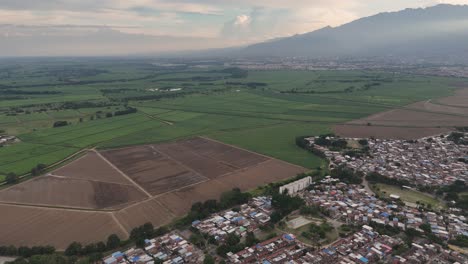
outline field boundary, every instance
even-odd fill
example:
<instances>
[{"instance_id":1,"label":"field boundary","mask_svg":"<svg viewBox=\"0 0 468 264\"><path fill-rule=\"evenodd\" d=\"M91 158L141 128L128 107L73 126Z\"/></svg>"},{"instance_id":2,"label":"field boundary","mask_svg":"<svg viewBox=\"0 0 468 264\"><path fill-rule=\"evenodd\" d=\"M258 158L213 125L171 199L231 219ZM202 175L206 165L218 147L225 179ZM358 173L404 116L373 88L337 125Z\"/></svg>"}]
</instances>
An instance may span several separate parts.
<instances>
[{"instance_id":1,"label":"field boundary","mask_svg":"<svg viewBox=\"0 0 468 264\"><path fill-rule=\"evenodd\" d=\"M132 183L139 189L147 196L150 198L153 196L148 192L141 186L131 179L131 178L118 168L112 163L103 156L102 154L95 150L93 150L99 157L107 163L114 169L117 171L128 180Z\"/></svg>"}]
</instances>

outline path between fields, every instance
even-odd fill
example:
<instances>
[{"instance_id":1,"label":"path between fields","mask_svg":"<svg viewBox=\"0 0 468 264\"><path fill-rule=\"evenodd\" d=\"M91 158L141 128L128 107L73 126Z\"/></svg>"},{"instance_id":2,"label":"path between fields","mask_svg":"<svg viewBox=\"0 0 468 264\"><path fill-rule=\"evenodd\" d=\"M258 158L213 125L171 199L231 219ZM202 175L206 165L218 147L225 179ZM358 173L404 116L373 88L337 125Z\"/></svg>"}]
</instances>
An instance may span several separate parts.
<instances>
[{"instance_id":1,"label":"path between fields","mask_svg":"<svg viewBox=\"0 0 468 264\"><path fill-rule=\"evenodd\" d=\"M130 235L126 228L125 228L117 218L114 213L110 213L112 217L112 218L123 232L125 233L127 237L130 237Z\"/></svg>"},{"instance_id":2,"label":"path between fields","mask_svg":"<svg viewBox=\"0 0 468 264\"><path fill-rule=\"evenodd\" d=\"M96 153L99 157L107 163L114 169L117 171L128 180L132 183L145 194L149 198L153 197L152 196L149 192L147 192L143 187L138 184L132 179L122 171L109 161L102 155L97 151L95 149L91 150Z\"/></svg>"}]
</instances>

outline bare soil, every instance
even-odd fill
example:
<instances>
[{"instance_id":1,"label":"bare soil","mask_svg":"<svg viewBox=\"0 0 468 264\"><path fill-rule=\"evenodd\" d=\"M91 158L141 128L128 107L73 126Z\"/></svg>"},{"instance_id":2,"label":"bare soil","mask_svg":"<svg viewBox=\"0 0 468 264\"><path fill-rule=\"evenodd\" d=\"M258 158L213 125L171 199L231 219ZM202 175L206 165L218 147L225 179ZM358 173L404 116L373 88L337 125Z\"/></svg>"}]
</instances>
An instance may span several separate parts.
<instances>
[{"instance_id":1,"label":"bare soil","mask_svg":"<svg viewBox=\"0 0 468 264\"><path fill-rule=\"evenodd\" d=\"M15 245L19 246L24 245L30 246L41 245L50 245L54 246L59 250L64 250L72 241L76 241L85 244L101 241L111 234L116 233L120 238L125 238L126 234L113 219L110 213L92 212L77 211L61 209L54 209L27 207L8 205L0 205L0 210L3 214L0 218L0 245Z\"/></svg>"},{"instance_id":2,"label":"bare soil","mask_svg":"<svg viewBox=\"0 0 468 264\"><path fill-rule=\"evenodd\" d=\"M260 185L290 178L306 169L204 138L195 138L168 144L140 146L113 150L101 151L103 157L108 160L111 164L95 153L91 153L48 175L33 179L0 191L1 228L0 233L0 244L28 245L29 246L51 244L62 250L73 241L87 243L105 240L112 233L118 234L121 238L126 239L131 229L149 221L155 226L160 226L186 214L194 203L219 198L222 193L237 187L243 190L253 189ZM149 198L140 187L154 196ZM93 211L106 208L109 212Z\"/></svg>"},{"instance_id":3,"label":"bare soil","mask_svg":"<svg viewBox=\"0 0 468 264\"><path fill-rule=\"evenodd\" d=\"M117 219L129 233L134 227L142 225L150 221L154 226L161 226L167 224L174 219L174 215L166 208L157 201L153 199L143 202L129 207L114 213Z\"/></svg>"},{"instance_id":4,"label":"bare soil","mask_svg":"<svg viewBox=\"0 0 468 264\"><path fill-rule=\"evenodd\" d=\"M468 126L468 89L457 91L457 96L453 96L440 99L414 103L405 107L375 114L362 119L355 120L334 127L335 134L345 137L358 137L362 138L367 137L383 138L402 139L412 139L444 133L455 129L455 127Z\"/></svg>"},{"instance_id":5,"label":"bare soil","mask_svg":"<svg viewBox=\"0 0 468 264\"><path fill-rule=\"evenodd\" d=\"M114 183L125 184L130 184L130 182L117 171L113 168L106 162L99 157L96 153L92 152L88 152L86 155L52 172L52 174L57 175L64 176L70 178L82 179L91 180Z\"/></svg>"},{"instance_id":6,"label":"bare soil","mask_svg":"<svg viewBox=\"0 0 468 264\"><path fill-rule=\"evenodd\" d=\"M264 185L269 183L281 181L295 176L306 171L306 169L296 166L280 161L272 159L252 167L247 170L243 170L238 172L233 173L217 179L220 182L233 188L235 187L239 188L243 191L254 189L259 186Z\"/></svg>"},{"instance_id":7,"label":"bare soil","mask_svg":"<svg viewBox=\"0 0 468 264\"><path fill-rule=\"evenodd\" d=\"M48 206L57 207L66 207L92 209L100 209L112 207L117 207L141 200L145 198L144 194L135 187L131 185L126 185L104 182L73 179L65 177L51 176L42 176L13 186L0 192L0 201L10 203Z\"/></svg>"},{"instance_id":8,"label":"bare soil","mask_svg":"<svg viewBox=\"0 0 468 264\"><path fill-rule=\"evenodd\" d=\"M105 151L101 154L138 184L151 194L155 195L196 183L206 180L202 175L198 174L186 167L182 166L176 161L166 157L151 146L140 146L136 147Z\"/></svg>"}]
</instances>

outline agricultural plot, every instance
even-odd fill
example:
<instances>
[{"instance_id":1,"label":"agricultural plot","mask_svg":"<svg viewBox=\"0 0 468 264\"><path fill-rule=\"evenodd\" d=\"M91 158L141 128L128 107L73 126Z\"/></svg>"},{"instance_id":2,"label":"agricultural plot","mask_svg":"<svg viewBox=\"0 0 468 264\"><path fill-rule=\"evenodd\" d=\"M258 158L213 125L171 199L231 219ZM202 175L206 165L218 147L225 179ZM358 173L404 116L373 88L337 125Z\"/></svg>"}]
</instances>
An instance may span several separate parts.
<instances>
[{"instance_id":1,"label":"agricultural plot","mask_svg":"<svg viewBox=\"0 0 468 264\"><path fill-rule=\"evenodd\" d=\"M0 204L0 209L2 213L2 217L0 217L0 226L5 227L0 229L0 245L15 245L20 246L24 245L33 246L53 245L59 250L64 250L73 240L85 244L101 241L110 234L114 233L123 238L128 235L113 218L111 213L96 212L78 211L63 209L55 209L17 206Z\"/></svg>"},{"instance_id":2,"label":"agricultural plot","mask_svg":"<svg viewBox=\"0 0 468 264\"><path fill-rule=\"evenodd\" d=\"M139 146L137 147L112 150L102 152L103 156L111 162L146 190L153 195L160 194L175 189L181 188L188 185L198 183L207 179L186 167L181 165L176 161L165 156L159 152L152 146Z\"/></svg>"},{"instance_id":3,"label":"agricultural plot","mask_svg":"<svg viewBox=\"0 0 468 264\"><path fill-rule=\"evenodd\" d=\"M7 208L19 218L25 208L38 214L37 224L23 221L17 222L10 218L0 220L0 224L19 226L24 225L31 225L36 228L45 221L41 218L52 217L51 222L55 222L73 215L84 222L74 222L73 230L88 230L88 228L98 228L99 241L119 229L118 234L125 233L120 237L127 238L131 228L149 222L156 226L167 224L176 218L185 215L190 209L193 203L219 198L222 193L235 188L246 190L254 189L260 185L287 179L307 170L304 168L221 143L210 139L197 137L190 139L156 145L145 145L97 152L93 151L63 167L55 170L50 173L10 187L0 191L0 208ZM70 239L74 233L63 231L65 224L61 224L56 227L49 225L44 226L49 232L55 234L56 238L46 236L49 242L60 248L75 240L89 242L93 237L76 236ZM38 239L30 242L21 240L28 236L23 231L12 235L3 229L0 235L6 234L6 238L0 238L0 242L7 244L23 243L27 245L34 245L43 241ZM34 232L28 227L24 229L32 235L42 235L41 231ZM97 224L90 227L90 223Z\"/></svg>"},{"instance_id":4,"label":"agricultural plot","mask_svg":"<svg viewBox=\"0 0 468 264\"><path fill-rule=\"evenodd\" d=\"M36 205L41 206L74 208L87 209L99 209L117 207L144 199L146 196L133 186L127 185L103 182L73 179L57 176L42 176L5 189L0 192L0 202L4 203L13 204Z\"/></svg>"},{"instance_id":5,"label":"agricultural plot","mask_svg":"<svg viewBox=\"0 0 468 264\"><path fill-rule=\"evenodd\" d=\"M335 127L337 134L347 137L367 137L405 139L411 139L438 134L450 131L457 127L461 127L468 126L468 104L467 89L457 91L458 97L447 97L432 101L430 100L414 103L405 107L391 110L375 114L362 119L351 121ZM464 99L463 105L459 99L460 98Z\"/></svg>"}]
</instances>

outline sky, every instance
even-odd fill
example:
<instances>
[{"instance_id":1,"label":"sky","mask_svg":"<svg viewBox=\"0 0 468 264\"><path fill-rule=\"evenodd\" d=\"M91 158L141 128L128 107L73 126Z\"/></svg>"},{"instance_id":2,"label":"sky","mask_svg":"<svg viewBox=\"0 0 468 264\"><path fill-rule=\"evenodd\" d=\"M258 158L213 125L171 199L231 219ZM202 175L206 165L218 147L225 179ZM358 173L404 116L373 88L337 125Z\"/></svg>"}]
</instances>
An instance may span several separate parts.
<instances>
[{"instance_id":1,"label":"sky","mask_svg":"<svg viewBox=\"0 0 468 264\"><path fill-rule=\"evenodd\" d=\"M0 0L0 42L0 48L7 48L20 54L33 55L39 52L50 55L76 51L81 54L129 52L139 47L141 52L150 52L199 49L245 45L270 39L308 32L327 26L338 26L362 17L373 15L382 12L398 11L407 8L427 7L442 3L455 4L468 4L468 0L254 0L76 0ZM116 42L115 49L105 46L106 40ZM36 43L36 47L27 46L32 42Z\"/></svg>"}]
</instances>

